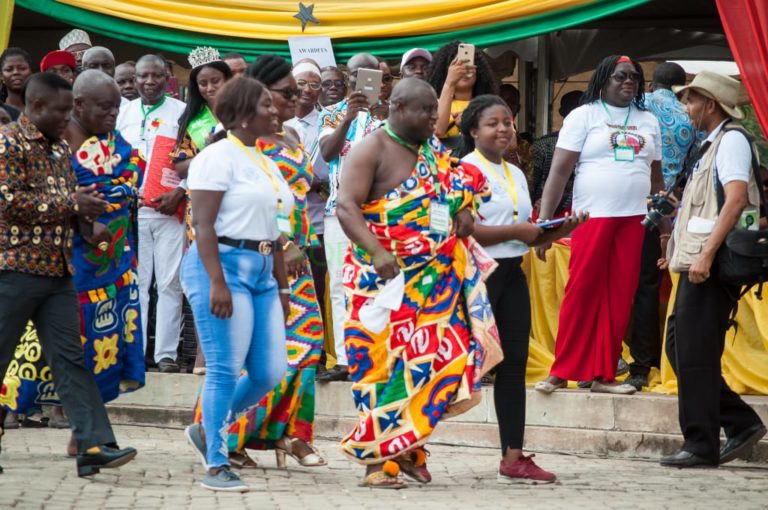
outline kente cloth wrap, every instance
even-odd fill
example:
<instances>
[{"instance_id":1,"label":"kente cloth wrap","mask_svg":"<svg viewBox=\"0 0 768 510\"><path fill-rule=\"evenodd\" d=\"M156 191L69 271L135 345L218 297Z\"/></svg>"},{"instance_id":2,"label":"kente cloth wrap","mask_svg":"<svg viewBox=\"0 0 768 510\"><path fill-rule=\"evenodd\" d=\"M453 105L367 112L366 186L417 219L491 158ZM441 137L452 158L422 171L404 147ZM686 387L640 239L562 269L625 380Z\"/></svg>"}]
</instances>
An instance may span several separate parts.
<instances>
[{"instance_id":1,"label":"kente cloth wrap","mask_svg":"<svg viewBox=\"0 0 768 510\"><path fill-rule=\"evenodd\" d=\"M315 389L316 368L320 358L324 335L321 317L309 260L305 258L303 275L298 278L288 277L291 293L289 300L290 310L286 325L286 342L288 362L288 370L282 381L255 406L238 416L229 429L227 445L231 452L245 448L258 449L274 449L274 442L284 436L297 438L312 444L314 427ZM276 162L293 193L296 205L290 217L293 230L293 240L299 246L306 247L317 243L306 209L306 197L312 178L311 164L303 149L292 150L259 141L259 147L265 154ZM201 421L201 406L199 398L195 413L195 422Z\"/></svg>"},{"instance_id":2,"label":"kente cloth wrap","mask_svg":"<svg viewBox=\"0 0 768 510\"><path fill-rule=\"evenodd\" d=\"M307 205L307 195L310 189L314 176L310 160L302 145L294 150L261 140L257 140L258 146L264 155L274 160L293 192L295 204L290 216L294 244L301 247L319 246L319 242L316 236L308 214Z\"/></svg>"},{"instance_id":3,"label":"kente cloth wrap","mask_svg":"<svg viewBox=\"0 0 768 510\"><path fill-rule=\"evenodd\" d=\"M439 421L448 416L461 413L478 403L480 378L502 359L500 343L484 282L496 265L473 240L459 240L455 234L444 236L430 232L429 208L431 202L439 200L428 160L434 155L443 202L449 205L451 222L460 209L476 206L476 200L486 200L491 195L482 174L451 164L447 151L434 136L427 147L421 149L412 175L384 197L362 205L362 213L370 231L388 251L394 254L404 276L404 294L400 308L390 312L384 328L379 334L367 329L360 317L361 309L375 299L385 282L376 275L369 255L357 246L350 247L345 260L343 277L349 311L345 322L345 344L348 356L353 398L359 417L356 427L341 441L342 452L353 460L365 464L381 463L425 443Z\"/></svg>"},{"instance_id":4,"label":"kente cloth wrap","mask_svg":"<svg viewBox=\"0 0 768 510\"><path fill-rule=\"evenodd\" d=\"M95 221L106 225L113 238L105 251L91 245L77 232L74 237L72 264L75 270L73 280L78 292L80 315L80 332L86 366L92 371L104 402L114 400L121 392L134 391L145 384L144 350L140 314L138 283L136 273L136 238L132 219L145 161L116 131L88 138L72 156L72 163L80 186L94 185L109 203L108 210ZM31 407L46 404L59 405L50 369L45 364L34 326L30 323L15 352L14 359L9 366L0 395L0 404L12 411L23 413Z\"/></svg>"}]
</instances>

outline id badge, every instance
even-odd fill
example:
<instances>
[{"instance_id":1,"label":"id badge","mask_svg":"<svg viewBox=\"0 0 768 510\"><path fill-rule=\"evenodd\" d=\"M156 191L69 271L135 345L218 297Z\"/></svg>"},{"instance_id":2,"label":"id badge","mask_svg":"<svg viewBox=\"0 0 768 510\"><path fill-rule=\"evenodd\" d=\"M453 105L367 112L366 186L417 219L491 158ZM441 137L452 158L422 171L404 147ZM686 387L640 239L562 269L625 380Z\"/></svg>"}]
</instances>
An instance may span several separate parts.
<instances>
[{"instance_id":1,"label":"id badge","mask_svg":"<svg viewBox=\"0 0 768 510\"><path fill-rule=\"evenodd\" d=\"M280 232L287 234L291 234L292 232L290 221L286 215L282 214L277 214L277 227Z\"/></svg>"},{"instance_id":2,"label":"id badge","mask_svg":"<svg viewBox=\"0 0 768 510\"><path fill-rule=\"evenodd\" d=\"M430 225L429 223L430 232L438 235L447 236L450 230L450 210L448 204L441 202L431 202L430 207Z\"/></svg>"},{"instance_id":3,"label":"id badge","mask_svg":"<svg viewBox=\"0 0 768 510\"><path fill-rule=\"evenodd\" d=\"M619 146L615 148L615 161L633 162L635 157L635 152L633 148L628 146Z\"/></svg>"},{"instance_id":4,"label":"id badge","mask_svg":"<svg viewBox=\"0 0 768 510\"><path fill-rule=\"evenodd\" d=\"M739 225L740 229L745 230L755 231L759 230L759 217L757 211L753 209L743 211L740 218Z\"/></svg>"}]
</instances>

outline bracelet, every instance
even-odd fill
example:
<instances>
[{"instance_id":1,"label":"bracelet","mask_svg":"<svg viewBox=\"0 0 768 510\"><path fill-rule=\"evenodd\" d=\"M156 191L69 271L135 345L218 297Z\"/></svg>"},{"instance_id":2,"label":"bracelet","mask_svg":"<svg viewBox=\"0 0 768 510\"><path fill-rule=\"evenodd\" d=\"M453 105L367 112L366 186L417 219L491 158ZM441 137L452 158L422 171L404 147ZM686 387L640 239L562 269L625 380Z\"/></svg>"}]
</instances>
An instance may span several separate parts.
<instances>
[{"instance_id":1,"label":"bracelet","mask_svg":"<svg viewBox=\"0 0 768 510\"><path fill-rule=\"evenodd\" d=\"M287 250L288 247L293 244L293 241L289 239L281 246L281 249L283 252Z\"/></svg>"},{"instance_id":2,"label":"bracelet","mask_svg":"<svg viewBox=\"0 0 768 510\"><path fill-rule=\"evenodd\" d=\"M672 236L669 234L662 234L658 237L660 237L660 239L668 239Z\"/></svg>"},{"instance_id":3,"label":"bracelet","mask_svg":"<svg viewBox=\"0 0 768 510\"><path fill-rule=\"evenodd\" d=\"M289 288L280 288L279 290L279 294L286 295L290 295L291 293L291 289Z\"/></svg>"}]
</instances>

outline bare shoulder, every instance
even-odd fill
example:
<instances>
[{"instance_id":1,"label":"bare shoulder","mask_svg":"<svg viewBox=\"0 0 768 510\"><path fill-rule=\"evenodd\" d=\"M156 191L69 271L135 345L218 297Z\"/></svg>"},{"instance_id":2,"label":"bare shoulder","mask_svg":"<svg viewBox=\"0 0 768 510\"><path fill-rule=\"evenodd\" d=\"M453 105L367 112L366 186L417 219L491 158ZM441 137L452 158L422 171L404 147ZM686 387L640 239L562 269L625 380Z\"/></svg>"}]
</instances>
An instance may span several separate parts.
<instances>
[{"instance_id":1,"label":"bare shoulder","mask_svg":"<svg viewBox=\"0 0 768 510\"><path fill-rule=\"evenodd\" d=\"M383 148L383 141L381 136L382 132L381 130L377 130L358 142L354 144L349 153L348 158L356 158L364 157L371 160L371 156L379 156L378 155ZM378 161L378 157L374 158Z\"/></svg>"}]
</instances>

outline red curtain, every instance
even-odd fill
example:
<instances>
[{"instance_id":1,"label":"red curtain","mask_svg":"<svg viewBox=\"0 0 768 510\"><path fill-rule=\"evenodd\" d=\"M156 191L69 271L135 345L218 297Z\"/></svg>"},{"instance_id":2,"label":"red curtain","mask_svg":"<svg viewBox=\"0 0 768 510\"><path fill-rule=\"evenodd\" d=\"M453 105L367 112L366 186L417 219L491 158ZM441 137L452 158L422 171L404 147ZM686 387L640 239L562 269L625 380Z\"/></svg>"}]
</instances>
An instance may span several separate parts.
<instances>
[{"instance_id":1,"label":"red curtain","mask_svg":"<svg viewBox=\"0 0 768 510\"><path fill-rule=\"evenodd\" d=\"M719 13L731 49L741 72L741 76L754 107L759 122L764 133L768 133L768 0L716 0Z\"/></svg>"}]
</instances>

